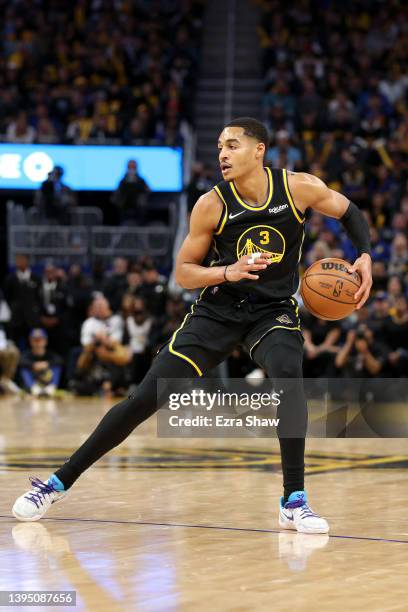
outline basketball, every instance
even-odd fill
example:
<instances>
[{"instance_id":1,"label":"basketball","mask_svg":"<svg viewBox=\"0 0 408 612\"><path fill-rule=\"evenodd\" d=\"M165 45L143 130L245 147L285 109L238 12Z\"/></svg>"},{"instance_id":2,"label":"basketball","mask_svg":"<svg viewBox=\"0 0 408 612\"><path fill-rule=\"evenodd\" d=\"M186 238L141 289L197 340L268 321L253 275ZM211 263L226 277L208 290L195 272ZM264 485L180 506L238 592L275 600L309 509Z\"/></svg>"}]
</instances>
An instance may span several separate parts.
<instances>
[{"instance_id":1,"label":"basketball","mask_svg":"<svg viewBox=\"0 0 408 612\"><path fill-rule=\"evenodd\" d=\"M312 314L321 319L328 320L337 320L345 318L354 311L356 303L354 296L361 284L361 278L357 272L350 274L347 270L350 264L345 260L337 258L327 258L316 261L305 272L301 282L300 292L305 306Z\"/></svg>"}]
</instances>

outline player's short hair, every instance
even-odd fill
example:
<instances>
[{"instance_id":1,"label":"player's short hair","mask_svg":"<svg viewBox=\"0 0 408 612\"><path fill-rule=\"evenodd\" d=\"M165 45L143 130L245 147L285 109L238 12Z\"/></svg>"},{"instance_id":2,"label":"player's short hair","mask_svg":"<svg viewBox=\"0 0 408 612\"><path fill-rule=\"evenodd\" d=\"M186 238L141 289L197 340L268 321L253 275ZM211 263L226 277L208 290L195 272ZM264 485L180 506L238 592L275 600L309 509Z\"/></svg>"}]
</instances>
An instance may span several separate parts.
<instances>
[{"instance_id":1,"label":"player's short hair","mask_svg":"<svg viewBox=\"0 0 408 612\"><path fill-rule=\"evenodd\" d=\"M239 127L243 128L245 135L254 138L259 142L265 143L265 153L267 149L269 142L269 136L268 131L265 125L261 122L254 118L248 117L240 117L235 119L228 123L225 127Z\"/></svg>"}]
</instances>

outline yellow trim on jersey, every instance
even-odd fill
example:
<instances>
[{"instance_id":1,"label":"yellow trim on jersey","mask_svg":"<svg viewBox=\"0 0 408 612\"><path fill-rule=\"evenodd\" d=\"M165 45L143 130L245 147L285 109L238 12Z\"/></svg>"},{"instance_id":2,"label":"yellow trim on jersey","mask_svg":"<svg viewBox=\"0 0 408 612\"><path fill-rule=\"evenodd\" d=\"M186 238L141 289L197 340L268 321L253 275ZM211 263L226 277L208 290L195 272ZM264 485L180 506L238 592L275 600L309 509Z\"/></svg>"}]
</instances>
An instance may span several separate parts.
<instances>
[{"instance_id":1,"label":"yellow trim on jersey","mask_svg":"<svg viewBox=\"0 0 408 612\"><path fill-rule=\"evenodd\" d=\"M208 286L206 286L201 292L199 296L192 306L190 312L186 314L186 315L181 325L174 333L172 337L171 341L169 345L169 349L170 353L183 359L189 363L197 372L199 376L203 376L203 373L199 366L190 358L182 353L181 353L173 348L173 345L176 338L177 333L183 328L186 322L188 317L194 315L194 308L201 299L204 293Z\"/></svg>"},{"instance_id":2,"label":"yellow trim on jersey","mask_svg":"<svg viewBox=\"0 0 408 612\"><path fill-rule=\"evenodd\" d=\"M291 194L289 190L288 182L287 177L287 170L283 168L283 179L286 193L293 212L295 216L299 223L304 223L305 220L300 217L298 212L293 201Z\"/></svg>"},{"instance_id":3,"label":"yellow trim on jersey","mask_svg":"<svg viewBox=\"0 0 408 612\"><path fill-rule=\"evenodd\" d=\"M214 232L214 235L220 235L223 230L224 227L228 216L228 207L226 202L222 195L220 190L219 190L218 186L214 186L215 191L216 191L223 203L225 208L224 216L219 229L217 230L219 231Z\"/></svg>"},{"instance_id":4,"label":"yellow trim on jersey","mask_svg":"<svg viewBox=\"0 0 408 612\"><path fill-rule=\"evenodd\" d=\"M299 250L298 262L297 262L299 265L302 254L303 243L305 238L305 230L303 227L303 233L301 242Z\"/></svg>"},{"instance_id":5,"label":"yellow trim on jersey","mask_svg":"<svg viewBox=\"0 0 408 612\"><path fill-rule=\"evenodd\" d=\"M232 180L229 184L233 193L239 204L247 209L257 211L261 211L265 209L270 203L273 195L273 179L272 174L269 167L265 167L268 177L269 189L269 193L266 202L261 206L252 206L244 202L240 197L236 189L234 182Z\"/></svg>"},{"instance_id":6,"label":"yellow trim on jersey","mask_svg":"<svg viewBox=\"0 0 408 612\"><path fill-rule=\"evenodd\" d=\"M300 326L300 321L298 311L299 313L299 305L295 299L291 298L290 299L290 300L295 307L295 314L297 318L299 324Z\"/></svg>"},{"instance_id":7,"label":"yellow trim on jersey","mask_svg":"<svg viewBox=\"0 0 408 612\"><path fill-rule=\"evenodd\" d=\"M290 331L301 331L301 330L300 326L294 327L289 327L281 325L276 325L267 330L251 348L250 347L249 354L252 359L252 353L253 351L258 345L269 333L275 329L286 329Z\"/></svg>"}]
</instances>

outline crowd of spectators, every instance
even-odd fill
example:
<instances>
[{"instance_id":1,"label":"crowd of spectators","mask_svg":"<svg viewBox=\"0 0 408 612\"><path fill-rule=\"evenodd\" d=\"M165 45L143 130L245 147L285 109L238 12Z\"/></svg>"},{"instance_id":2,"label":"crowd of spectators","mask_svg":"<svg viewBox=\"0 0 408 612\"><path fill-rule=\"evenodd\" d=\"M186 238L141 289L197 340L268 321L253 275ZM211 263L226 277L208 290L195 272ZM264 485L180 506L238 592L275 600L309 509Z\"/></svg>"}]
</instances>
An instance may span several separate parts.
<instances>
[{"instance_id":1,"label":"crowd of spectators","mask_svg":"<svg viewBox=\"0 0 408 612\"><path fill-rule=\"evenodd\" d=\"M169 294L167 278L161 275L153 260L147 257L133 263L121 257L114 260L112 269L102 276L84 272L79 265L72 265L67 271L51 262L46 263L40 275L32 268L26 255L17 255L14 269L5 279L0 302L0 367L1 371L0 388L1 392L18 392L20 387L33 395L55 396L59 386L82 395L105 394L122 394L141 380L149 367L152 357L181 324L189 304L180 297Z\"/></svg>"},{"instance_id":2,"label":"crowd of spectators","mask_svg":"<svg viewBox=\"0 0 408 612\"><path fill-rule=\"evenodd\" d=\"M400 377L408 375L408 192L407 171L408 131L406 51L407 18L399 1L344 0L340 5L304 0L284 5L277 0L259 0L262 16L258 37L262 48L265 90L262 102L263 115L272 135L266 163L317 175L350 198L364 211L371 231L374 282L370 299L362 309L338 323L315 319L301 307L305 341L304 376ZM191 94L198 63L203 4L200 0L142 1L77 0L71 4L0 0L2 13L0 53L0 129L11 142L60 142L87 143L115 139L122 144L156 141L167 144L181 144L182 120L191 121ZM92 273L72 264L68 271L49 261L37 275L25 256L17 256L16 269L5 279L0 307L0 390L18 392L17 384L33 395L55 395L59 386L79 394L122 394L142 379L156 351L180 325L194 296L170 294L167 281L150 258L132 262L117 257L111 271L95 267ZM318 259L334 255L352 262L357 254L338 222L315 213L309 215L301 265L303 269ZM131 163L114 196L121 223L143 222L149 190ZM38 192L37 205L60 223L67 209L75 206L75 198L56 168ZM218 182L212 170L196 162L187 191L190 211L198 196ZM251 376L255 364L237 347L227 362L231 377Z\"/></svg>"},{"instance_id":3,"label":"crowd of spectators","mask_svg":"<svg viewBox=\"0 0 408 612\"><path fill-rule=\"evenodd\" d=\"M304 310L305 346L305 375L310 376L406 376L408 372L408 181L408 82L406 38L408 23L406 11L400 2L349 0L339 3L321 3L305 0L284 5L277 0L260 0L261 16L259 39L263 54L264 92L262 102L263 118L273 135L267 156L268 164L318 175L331 187L345 194L363 210L369 224L371 234L374 282L370 300L362 310L341 322L331 323L315 319ZM357 254L338 222L314 213L308 217L302 264L303 269L321 257L338 256L352 262Z\"/></svg>"},{"instance_id":4,"label":"crowd of spectators","mask_svg":"<svg viewBox=\"0 0 408 612\"><path fill-rule=\"evenodd\" d=\"M31 0L0 0L0 133L6 141L17 143L98 143L139 144L149 142L177 146L182 145L184 125L192 122L192 94L200 58L199 54L203 4L200 0L131 0L77 0L70 2Z\"/></svg>"},{"instance_id":5,"label":"crowd of spectators","mask_svg":"<svg viewBox=\"0 0 408 612\"><path fill-rule=\"evenodd\" d=\"M161 275L154 262L148 256L134 263L119 257L114 260L113 267L102 276L84 272L79 265L73 265L66 271L51 262L46 263L40 276L33 271L26 256L20 255L16 257L15 270L6 277L0 302L0 393L17 393L24 390L34 396L55 397L61 388L79 395L123 395L139 383L147 371L153 357L181 324L195 296L190 294L174 295L169 290L167 278ZM408 373L408 298L397 275L389 278L384 290L376 291L364 307L342 321L330 322L317 319L301 308L305 346L304 375L308 377L406 377ZM258 376L255 365L238 346L228 360L227 366L229 377Z\"/></svg>"}]
</instances>

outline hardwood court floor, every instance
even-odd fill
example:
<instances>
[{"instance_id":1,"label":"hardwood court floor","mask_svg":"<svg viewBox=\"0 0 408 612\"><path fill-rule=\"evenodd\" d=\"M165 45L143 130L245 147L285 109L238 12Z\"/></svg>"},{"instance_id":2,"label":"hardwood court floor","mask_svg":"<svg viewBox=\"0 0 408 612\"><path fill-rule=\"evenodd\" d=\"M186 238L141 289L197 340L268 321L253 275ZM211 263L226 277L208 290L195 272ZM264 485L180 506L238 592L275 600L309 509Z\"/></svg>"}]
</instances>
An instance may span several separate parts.
<instances>
[{"instance_id":1,"label":"hardwood court floor","mask_svg":"<svg viewBox=\"0 0 408 612\"><path fill-rule=\"evenodd\" d=\"M126 442L88 471L74 486L69 497L38 523L18 523L11 515L12 502L27 488L27 475L45 478L84 440L111 404L102 400L2 400L0 404L1 425L0 444L0 590L76 590L78 610L123 611L185 611L348 610L407 610L408 580L408 488L407 483L408 445L406 440L308 440L307 487L313 508L331 521L330 537L297 534L278 530L277 510L281 487L277 442L265 439L183 440L157 439L155 416L137 430Z\"/></svg>"}]
</instances>

